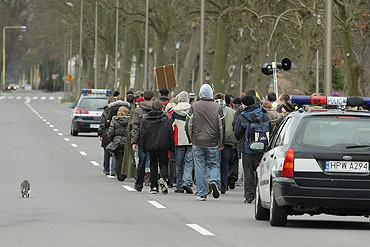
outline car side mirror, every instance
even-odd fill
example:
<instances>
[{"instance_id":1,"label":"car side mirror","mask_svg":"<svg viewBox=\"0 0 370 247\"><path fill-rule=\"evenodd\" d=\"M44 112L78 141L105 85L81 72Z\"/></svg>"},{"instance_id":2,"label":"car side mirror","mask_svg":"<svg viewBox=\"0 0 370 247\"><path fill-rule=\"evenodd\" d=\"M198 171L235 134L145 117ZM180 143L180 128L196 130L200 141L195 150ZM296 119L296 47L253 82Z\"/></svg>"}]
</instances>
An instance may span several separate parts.
<instances>
[{"instance_id":1,"label":"car side mirror","mask_svg":"<svg viewBox=\"0 0 370 247\"><path fill-rule=\"evenodd\" d=\"M264 152L265 150L265 143L261 142L252 142L249 144L249 148L254 151L259 152Z\"/></svg>"}]
</instances>

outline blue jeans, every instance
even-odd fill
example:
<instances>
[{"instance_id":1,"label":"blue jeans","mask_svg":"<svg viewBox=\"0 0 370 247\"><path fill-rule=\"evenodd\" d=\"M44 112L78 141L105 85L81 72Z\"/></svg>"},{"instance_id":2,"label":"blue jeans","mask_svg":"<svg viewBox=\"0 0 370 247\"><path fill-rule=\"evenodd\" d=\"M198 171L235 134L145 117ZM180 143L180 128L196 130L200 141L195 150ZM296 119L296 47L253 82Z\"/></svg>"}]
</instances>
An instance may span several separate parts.
<instances>
[{"instance_id":1,"label":"blue jeans","mask_svg":"<svg viewBox=\"0 0 370 247\"><path fill-rule=\"evenodd\" d=\"M208 193L208 188L206 178L206 168L209 168L210 176L209 183L216 182L219 187L220 183L220 156L219 152L218 147L201 147L193 145L192 147L193 153L193 158L195 166L195 170L197 185L197 190L198 196L206 196Z\"/></svg>"},{"instance_id":2,"label":"blue jeans","mask_svg":"<svg viewBox=\"0 0 370 247\"><path fill-rule=\"evenodd\" d=\"M233 151L233 147L230 145L225 145L223 150L221 152L221 191L225 193L228 188L228 174L230 158L231 152Z\"/></svg>"},{"instance_id":3,"label":"blue jeans","mask_svg":"<svg viewBox=\"0 0 370 247\"><path fill-rule=\"evenodd\" d=\"M176 186L178 190L183 190L182 186L184 185L190 187L191 187L193 182L192 177L192 173L194 165L193 158L192 147L190 146L178 146L177 145L175 155L176 153L176 180L177 186Z\"/></svg>"},{"instance_id":4,"label":"blue jeans","mask_svg":"<svg viewBox=\"0 0 370 247\"><path fill-rule=\"evenodd\" d=\"M135 189L139 190L141 191L143 187L145 171L147 161L149 154L150 153L144 153L140 147L141 146L137 145L138 150L139 162L136 173L136 180Z\"/></svg>"},{"instance_id":5,"label":"blue jeans","mask_svg":"<svg viewBox=\"0 0 370 247\"><path fill-rule=\"evenodd\" d=\"M104 173L108 174L110 173L114 173L115 169L114 164L114 160L112 157L112 161L110 165L110 160L112 156L109 152L105 150L105 147L104 149L104 160L103 165L104 169Z\"/></svg>"}]
</instances>

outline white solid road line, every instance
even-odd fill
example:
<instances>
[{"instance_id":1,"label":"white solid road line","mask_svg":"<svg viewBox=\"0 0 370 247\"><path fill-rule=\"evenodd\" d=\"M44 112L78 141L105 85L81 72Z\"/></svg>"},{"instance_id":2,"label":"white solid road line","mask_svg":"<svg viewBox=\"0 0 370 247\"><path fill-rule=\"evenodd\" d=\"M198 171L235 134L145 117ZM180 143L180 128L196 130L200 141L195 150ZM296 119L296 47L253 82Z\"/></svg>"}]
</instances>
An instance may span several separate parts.
<instances>
[{"instance_id":1,"label":"white solid road line","mask_svg":"<svg viewBox=\"0 0 370 247\"><path fill-rule=\"evenodd\" d=\"M122 185L122 187L128 191L137 191L135 189L131 187L126 185Z\"/></svg>"},{"instance_id":2,"label":"white solid road line","mask_svg":"<svg viewBox=\"0 0 370 247\"><path fill-rule=\"evenodd\" d=\"M71 144L71 146L77 148L79 146L76 144Z\"/></svg>"},{"instance_id":3,"label":"white solid road line","mask_svg":"<svg viewBox=\"0 0 370 247\"><path fill-rule=\"evenodd\" d=\"M71 140L68 138L64 138L65 141L69 142Z\"/></svg>"},{"instance_id":4,"label":"white solid road line","mask_svg":"<svg viewBox=\"0 0 370 247\"><path fill-rule=\"evenodd\" d=\"M87 155L88 154L83 151L80 151L80 154L84 156L85 156Z\"/></svg>"},{"instance_id":5,"label":"white solid road line","mask_svg":"<svg viewBox=\"0 0 370 247\"><path fill-rule=\"evenodd\" d=\"M213 236L216 235L212 233L200 226L196 224L185 224L189 227L201 234L205 236Z\"/></svg>"},{"instance_id":6,"label":"white solid road line","mask_svg":"<svg viewBox=\"0 0 370 247\"><path fill-rule=\"evenodd\" d=\"M100 164L98 162L94 161L90 161L90 163L94 166L100 166Z\"/></svg>"},{"instance_id":7,"label":"white solid road line","mask_svg":"<svg viewBox=\"0 0 370 247\"><path fill-rule=\"evenodd\" d=\"M166 207L155 201L147 201L155 207L159 209L163 209L166 208Z\"/></svg>"},{"instance_id":8,"label":"white solid road line","mask_svg":"<svg viewBox=\"0 0 370 247\"><path fill-rule=\"evenodd\" d=\"M63 136L63 134L62 133L58 133L59 136Z\"/></svg>"}]
</instances>

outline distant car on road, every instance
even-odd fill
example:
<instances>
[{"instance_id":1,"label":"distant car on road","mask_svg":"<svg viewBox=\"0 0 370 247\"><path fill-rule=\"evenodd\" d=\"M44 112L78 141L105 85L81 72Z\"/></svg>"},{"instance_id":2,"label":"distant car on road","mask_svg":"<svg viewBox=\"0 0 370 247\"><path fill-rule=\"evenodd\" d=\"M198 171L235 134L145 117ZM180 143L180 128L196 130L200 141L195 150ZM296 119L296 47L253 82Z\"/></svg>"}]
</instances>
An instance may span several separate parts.
<instances>
[{"instance_id":1,"label":"distant car on road","mask_svg":"<svg viewBox=\"0 0 370 247\"><path fill-rule=\"evenodd\" d=\"M79 132L97 132L100 124L100 118L103 112L103 108L108 102L111 92L110 90L96 89L83 89L82 94L76 104L72 107L73 111L71 117L71 128L70 132L72 136L77 136Z\"/></svg>"},{"instance_id":2,"label":"distant car on road","mask_svg":"<svg viewBox=\"0 0 370 247\"><path fill-rule=\"evenodd\" d=\"M265 144L256 142L251 144L251 149L265 151L257 171L257 184L255 206L255 219L260 220L269 220L272 226L286 226L288 215L300 215L307 214L311 215L326 214L343 216L348 215L369 217L370 213L370 174L369 170L370 156L370 113L365 111L353 111L345 110L344 105L356 105L366 107L370 107L370 98L355 98L311 96L292 96L291 102L300 105L312 104L317 105L333 105L337 103L343 106L339 109L330 110L322 109L314 109L308 106L306 110L300 110L287 116L274 132L267 148L263 149Z\"/></svg>"},{"instance_id":3,"label":"distant car on road","mask_svg":"<svg viewBox=\"0 0 370 247\"><path fill-rule=\"evenodd\" d=\"M11 90L15 90L19 87L15 84L13 83L9 84L8 84L6 88L6 89L10 91Z\"/></svg>"}]
</instances>

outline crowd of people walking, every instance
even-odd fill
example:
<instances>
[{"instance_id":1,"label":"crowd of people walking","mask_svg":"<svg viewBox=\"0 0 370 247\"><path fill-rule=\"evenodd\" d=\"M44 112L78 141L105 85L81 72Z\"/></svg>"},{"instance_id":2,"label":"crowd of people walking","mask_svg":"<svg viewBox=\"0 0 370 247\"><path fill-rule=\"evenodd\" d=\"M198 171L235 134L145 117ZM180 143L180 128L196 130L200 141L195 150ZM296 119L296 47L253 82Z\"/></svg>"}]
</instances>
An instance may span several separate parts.
<instances>
[{"instance_id":1,"label":"crowd of people walking","mask_svg":"<svg viewBox=\"0 0 370 247\"><path fill-rule=\"evenodd\" d=\"M182 91L170 100L168 89L161 89L157 99L152 91L136 92L128 91L124 97L117 92L109 99L102 115L98 133L104 152L104 174L116 178L120 181L124 181L127 177L135 179L134 188L140 193L146 185L150 186L149 192L154 195L160 191L164 194L168 194L170 188L174 188L173 193L182 193L193 194L195 189L198 201L205 201L210 194L216 199L233 189L243 181L244 189L244 203L252 203L255 198L256 180L256 169L262 156L249 148L249 142L258 141L268 143L269 136L275 126L290 112L294 111L295 107L290 101L289 95L283 94L277 99L275 93L269 93L266 100L262 100L255 90L251 89L236 98L230 95L219 93L215 94L211 85L205 84L200 88L198 98L192 93Z\"/></svg>"}]
</instances>

